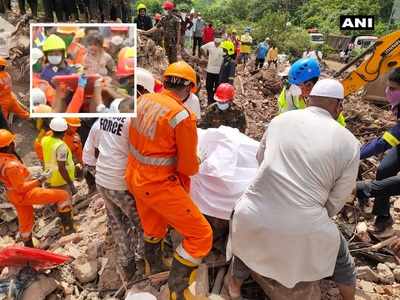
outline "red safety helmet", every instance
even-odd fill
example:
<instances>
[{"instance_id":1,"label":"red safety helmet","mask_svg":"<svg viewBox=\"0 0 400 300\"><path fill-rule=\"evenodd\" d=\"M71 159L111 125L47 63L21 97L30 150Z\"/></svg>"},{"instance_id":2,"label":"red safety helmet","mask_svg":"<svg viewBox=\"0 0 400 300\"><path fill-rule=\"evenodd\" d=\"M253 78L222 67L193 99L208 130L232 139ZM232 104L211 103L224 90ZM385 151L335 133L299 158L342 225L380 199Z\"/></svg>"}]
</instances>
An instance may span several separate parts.
<instances>
[{"instance_id":1,"label":"red safety helmet","mask_svg":"<svg viewBox=\"0 0 400 300\"><path fill-rule=\"evenodd\" d=\"M214 98L217 102L225 103L230 102L232 102L235 95L235 91L233 86L231 84L227 83L221 83L217 88L215 93Z\"/></svg>"},{"instance_id":2,"label":"red safety helmet","mask_svg":"<svg viewBox=\"0 0 400 300\"><path fill-rule=\"evenodd\" d=\"M159 93L163 91L163 84L160 80L156 80L155 83L154 91L155 93Z\"/></svg>"},{"instance_id":3,"label":"red safety helmet","mask_svg":"<svg viewBox=\"0 0 400 300\"><path fill-rule=\"evenodd\" d=\"M161 14L157 13L156 13L154 17L154 18L156 21L160 21L161 19Z\"/></svg>"},{"instance_id":4,"label":"red safety helmet","mask_svg":"<svg viewBox=\"0 0 400 300\"><path fill-rule=\"evenodd\" d=\"M111 26L111 31L114 32L127 32L129 31L129 27L127 26Z\"/></svg>"},{"instance_id":5,"label":"red safety helmet","mask_svg":"<svg viewBox=\"0 0 400 300\"><path fill-rule=\"evenodd\" d=\"M167 10L168 11L174 9L175 7L174 3L170 1L165 1L163 4L163 9Z\"/></svg>"}]
</instances>

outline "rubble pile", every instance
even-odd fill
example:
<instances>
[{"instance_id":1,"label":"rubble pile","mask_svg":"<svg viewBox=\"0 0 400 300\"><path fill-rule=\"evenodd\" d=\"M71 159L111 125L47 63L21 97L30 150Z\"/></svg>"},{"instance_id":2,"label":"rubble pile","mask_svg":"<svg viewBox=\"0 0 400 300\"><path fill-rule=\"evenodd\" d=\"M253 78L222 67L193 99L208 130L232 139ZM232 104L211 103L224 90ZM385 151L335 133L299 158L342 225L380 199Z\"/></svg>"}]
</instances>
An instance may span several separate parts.
<instances>
[{"instance_id":1,"label":"rubble pile","mask_svg":"<svg viewBox=\"0 0 400 300\"><path fill-rule=\"evenodd\" d=\"M137 40L137 58L138 66L146 69L153 73L157 78L161 78L163 71L168 65L168 61L165 54L165 50L161 47L157 45L152 39L139 32Z\"/></svg>"},{"instance_id":2,"label":"rubble pile","mask_svg":"<svg viewBox=\"0 0 400 300\"><path fill-rule=\"evenodd\" d=\"M72 257L72 262L49 271L31 289L32 295L42 289L47 293L48 299L88 300L110 300L123 299L127 295L147 292L161 299L168 299L166 284L169 272L157 274L136 282L125 283L119 272L117 265L117 249L111 238L107 224L107 217L103 198L98 194L87 197L87 186L83 183L77 182L79 194L74 197L74 220L78 227L77 233L61 237L56 209L40 208L36 210L37 220L34 231L35 245L50 251ZM369 235L366 222L371 217L352 204L336 220L350 242L350 246L356 259L357 269L357 299L394 299L400 296L400 262L396 260L387 245L377 249L370 248L387 237ZM265 126L277 115L277 97L282 88L282 83L275 69L269 70L265 68L256 72L252 68L244 69L239 66L235 81L236 96L234 101L246 112L248 125L247 134L254 139L260 140L265 130ZM388 109L362 100L362 92L347 98L344 104L344 112L347 119L347 127L363 142L380 135L393 124L394 118ZM143 34L138 34L138 65L149 70L159 79L167 65L167 61L164 50ZM212 262L208 261L208 266L204 263L199 270L199 280L192 289L199 299L204 299L212 293L217 294L221 291L223 275L227 269L224 263ZM4 200L0 204L0 248L16 243L17 222L14 207ZM29 60L24 40L27 36L25 24L16 37L19 42L10 48L10 56L15 63L20 66L23 59ZM331 280L323 280L320 285L323 300L340 300L339 290ZM363 178L373 178L378 162L372 158L363 163ZM205 67L206 61L190 55L184 50L180 56L198 70ZM202 87L199 96L203 109L206 105L207 97L205 89L205 73L202 69ZM253 282L248 285L252 290L244 296L252 300L261 299ZM399 211L395 208L394 215L398 223L400 219L400 202ZM13 78L18 78L19 68L11 71ZM32 141L24 141L32 152ZM30 299L41 300L40 295ZM33 163L26 161L28 166ZM28 134L34 136L34 131Z\"/></svg>"}]
</instances>

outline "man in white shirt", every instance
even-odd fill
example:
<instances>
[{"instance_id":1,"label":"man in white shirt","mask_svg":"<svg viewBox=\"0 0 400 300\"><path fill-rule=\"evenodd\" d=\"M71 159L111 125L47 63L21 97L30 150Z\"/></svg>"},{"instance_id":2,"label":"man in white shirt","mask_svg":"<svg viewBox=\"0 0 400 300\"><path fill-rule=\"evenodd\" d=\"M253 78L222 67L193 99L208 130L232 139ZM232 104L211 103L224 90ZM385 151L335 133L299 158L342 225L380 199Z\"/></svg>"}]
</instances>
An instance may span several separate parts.
<instances>
[{"instance_id":1,"label":"man in white shirt","mask_svg":"<svg viewBox=\"0 0 400 300\"><path fill-rule=\"evenodd\" d=\"M311 50L311 48L308 48L307 50L303 52L302 58L311 58L315 59L321 63L322 59L322 52L317 50Z\"/></svg>"},{"instance_id":2,"label":"man in white shirt","mask_svg":"<svg viewBox=\"0 0 400 300\"><path fill-rule=\"evenodd\" d=\"M82 158L84 165L84 170L85 178L87 182L93 183L95 188L95 174L97 158L99 154L98 148L99 148L100 137L101 133L99 120L97 120L92 126L89 132L88 138L87 138L83 149Z\"/></svg>"},{"instance_id":3,"label":"man in white shirt","mask_svg":"<svg viewBox=\"0 0 400 300\"><path fill-rule=\"evenodd\" d=\"M130 119L123 117L118 118L102 118L98 120L99 132L100 130L98 148L99 154L96 163L96 171L95 176L97 188L104 199L108 218L113 238L119 250L119 264L127 280L130 280L134 275L138 276L144 273L143 246L142 230L136 208L135 200L128 191L124 178L129 150L129 143L128 136ZM85 143L86 150L90 152L94 151L95 143Z\"/></svg>"},{"instance_id":4,"label":"man in white shirt","mask_svg":"<svg viewBox=\"0 0 400 300\"><path fill-rule=\"evenodd\" d=\"M231 249L234 256L232 267L234 277L227 286L230 294L234 296L241 292L237 288L246 275L245 268L249 270L267 294L269 283L273 282L282 290L287 292L285 299L306 299L297 293L299 289L312 284L326 277L333 276L344 300L354 299L355 289L355 267L346 242L332 219L342 208L355 186L359 163L360 149L359 143L352 133L335 121L342 109L344 90L340 82L332 79L324 79L317 82L310 94L310 106L305 109L292 111L280 115L271 121L261 143L265 145L257 156L260 166L255 179L236 205L232 218L231 235Z\"/></svg>"},{"instance_id":5,"label":"man in white shirt","mask_svg":"<svg viewBox=\"0 0 400 300\"><path fill-rule=\"evenodd\" d=\"M193 93L191 93L189 97L184 103L183 105L190 110L196 115L196 119L199 120L201 119L201 108L199 99L197 95Z\"/></svg>"},{"instance_id":6,"label":"man in white shirt","mask_svg":"<svg viewBox=\"0 0 400 300\"><path fill-rule=\"evenodd\" d=\"M223 63L223 49L219 47L222 40L221 38L215 38L213 42L210 42L200 47L202 52L208 53L208 62L206 70L207 73L206 78L206 87L208 99L208 105L209 105L215 102L214 98L214 94L217 87L219 83L219 75L222 63Z\"/></svg>"}]
</instances>

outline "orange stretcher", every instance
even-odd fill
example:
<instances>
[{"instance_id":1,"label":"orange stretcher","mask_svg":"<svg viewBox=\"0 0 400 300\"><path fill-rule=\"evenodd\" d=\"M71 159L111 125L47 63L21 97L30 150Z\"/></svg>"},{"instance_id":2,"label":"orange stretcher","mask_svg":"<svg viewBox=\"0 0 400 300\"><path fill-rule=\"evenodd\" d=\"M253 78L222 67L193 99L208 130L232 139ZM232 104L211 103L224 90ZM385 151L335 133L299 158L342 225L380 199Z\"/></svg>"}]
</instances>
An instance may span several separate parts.
<instances>
[{"instance_id":1,"label":"orange stretcher","mask_svg":"<svg viewBox=\"0 0 400 300\"><path fill-rule=\"evenodd\" d=\"M68 89L72 91L74 91L77 89L80 76L81 75L73 74L71 75L63 75L55 76L52 78L52 82L54 86L59 87L57 86L63 85ZM87 78L87 82L84 93L85 94L85 98L90 98L93 96L94 92L94 84L97 79L101 78L101 76L99 75L87 75L86 78Z\"/></svg>"},{"instance_id":2,"label":"orange stretcher","mask_svg":"<svg viewBox=\"0 0 400 300\"><path fill-rule=\"evenodd\" d=\"M72 258L67 256L57 254L47 251L39 249L32 248L20 246L10 246L5 248L0 251L0 267L15 266L29 266L38 271L47 269L55 267L66 263L72 260Z\"/></svg>"}]
</instances>

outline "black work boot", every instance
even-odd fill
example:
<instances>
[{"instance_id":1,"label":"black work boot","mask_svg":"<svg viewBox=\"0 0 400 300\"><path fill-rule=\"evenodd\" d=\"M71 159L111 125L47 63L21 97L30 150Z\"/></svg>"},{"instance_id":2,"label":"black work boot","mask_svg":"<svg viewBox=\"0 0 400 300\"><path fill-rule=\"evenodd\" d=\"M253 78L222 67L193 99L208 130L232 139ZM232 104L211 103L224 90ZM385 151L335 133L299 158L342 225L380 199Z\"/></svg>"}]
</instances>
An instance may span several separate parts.
<instances>
[{"instance_id":1,"label":"black work boot","mask_svg":"<svg viewBox=\"0 0 400 300\"><path fill-rule=\"evenodd\" d=\"M127 265L121 265L122 270L124 274L123 275L128 282L133 279L135 278L136 272L137 271L136 264L134 259L128 261Z\"/></svg>"},{"instance_id":2,"label":"black work boot","mask_svg":"<svg viewBox=\"0 0 400 300\"><path fill-rule=\"evenodd\" d=\"M170 272L168 280L168 285L170 293L170 300L188 300L192 299L191 295L192 295L188 288L196 279L196 272L198 266L185 259L181 257L176 253L175 253Z\"/></svg>"},{"instance_id":3,"label":"black work boot","mask_svg":"<svg viewBox=\"0 0 400 300\"><path fill-rule=\"evenodd\" d=\"M393 219L391 215L387 216L377 216L375 219L373 231L376 233L380 233L384 232L387 228L393 225L394 223Z\"/></svg>"},{"instance_id":4,"label":"black work boot","mask_svg":"<svg viewBox=\"0 0 400 300\"><path fill-rule=\"evenodd\" d=\"M356 197L358 201L359 205L361 209L364 209L365 206L367 206L369 198L370 198L370 189L369 184L362 181L360 181L356 183Z\"/></svg>"},{"instance_id":5,"label":"black work boot","mask_svg":"<svg viewBox=\"0 0 400 300\"><path fill-rule=\"evenodd\" d=\"M61 218L62 228L62 234L64 235L68 235L73 233L76 232L73 223L72 210L68 210L70 211L63 212L59 212L60 220Z\"/></svg>"},{"instance_id":6,"label":"black work boot","mask_svg":"<svg viewBox=\"0 0 400 300\"><path fill-rule=\"evenodd\" d=\"M22 238L22 242L23 241L25 247L27 247L34 248L33 239L32 241L32 236L30 235L29 237L25 239L26 238Z\"/></svg>"},{"instance_id":7,"label":"black work boot","mask_svg":"<svg viewBox=\"0 0 400 300\"><path fill-rule=\"evenodd\" d=\"M167 269L166 268L163 263L162 254L162 240L158 239L158 240L145 239L144 244L144 249L145 259L146 263L145 270L146 275L159 273L164 271Z\"/></svg>"}]
</instances>

